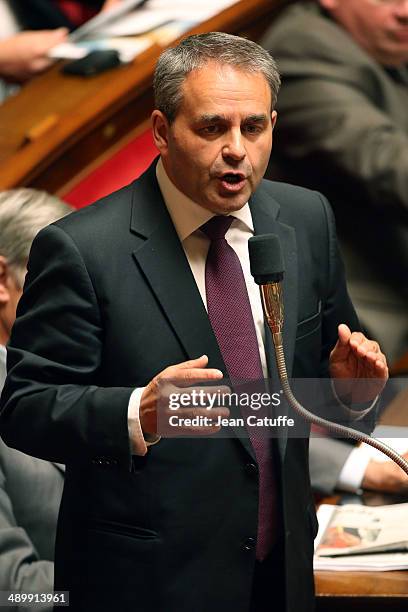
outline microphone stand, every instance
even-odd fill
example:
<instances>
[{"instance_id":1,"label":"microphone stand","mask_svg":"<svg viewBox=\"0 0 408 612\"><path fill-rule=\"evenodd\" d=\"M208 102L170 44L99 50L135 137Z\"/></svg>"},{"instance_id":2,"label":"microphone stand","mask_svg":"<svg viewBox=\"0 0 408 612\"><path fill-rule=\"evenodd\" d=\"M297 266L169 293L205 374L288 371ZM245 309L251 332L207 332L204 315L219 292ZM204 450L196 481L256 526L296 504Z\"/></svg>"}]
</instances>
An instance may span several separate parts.
<instances>
[{"instance_id":1,"label":"microphone stand","mask_svg":"<svg viewBox=\"0 0 408 612\"><path fill-rule=\"evenodd\" d=\"M331 422L310 412L303 407L294 396L289 383L284 355L282 334L284 318L284 313L281 284L280 282L269 282L265 284L260 284L260 290L264 314L272 334L275 351L276 362L280 380L285 397L292 408L307 421L330 430L342 437L350 438L360 442L367 443L387 456L392 460L408 475L408 462L393 449L379 440L371 437L366 434L355 429Z\"/></svg>"}]
</instances>

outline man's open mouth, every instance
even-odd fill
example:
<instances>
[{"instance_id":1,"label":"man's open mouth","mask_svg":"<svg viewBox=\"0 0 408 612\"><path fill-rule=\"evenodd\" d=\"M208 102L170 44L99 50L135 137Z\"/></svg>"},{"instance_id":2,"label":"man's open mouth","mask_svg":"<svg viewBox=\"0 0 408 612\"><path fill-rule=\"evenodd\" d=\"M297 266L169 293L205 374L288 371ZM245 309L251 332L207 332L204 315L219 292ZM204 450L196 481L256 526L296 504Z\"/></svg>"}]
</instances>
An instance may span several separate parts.
<instances>
[{"instance_id":1,"label":"man's open mouth","mask_svg":"<svg viewBox=\"0 0 408 612\"><path fill-rule=\"evenodd\" d=\"M244 175L235 173L226 173L220 177L222 181L224 181L228 183L229 184L235 184L239 183L245 179Z\"/></svg>"}]
</instances>

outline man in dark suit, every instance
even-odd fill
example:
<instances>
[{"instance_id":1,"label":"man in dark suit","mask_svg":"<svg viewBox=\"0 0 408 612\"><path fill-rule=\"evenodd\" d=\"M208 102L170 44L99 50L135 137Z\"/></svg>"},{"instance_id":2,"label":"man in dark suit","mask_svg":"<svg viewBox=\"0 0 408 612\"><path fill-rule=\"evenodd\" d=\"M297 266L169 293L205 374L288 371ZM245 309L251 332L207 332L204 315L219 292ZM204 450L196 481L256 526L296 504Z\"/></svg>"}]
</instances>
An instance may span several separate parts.
<instances>
[{"instance_id":1,"label":"man in dark suit","mask_svg":"<svg viewBox=\"0 0 408 612\"><path fill-rule=\"evenodd\" d=\"M276 376L270 331L264 325L258 290L249 272L247 242L254 233L276 233L281 240L286 268L284 295L286 311L284 342L289 374L305 378L331 375L334 379L360 375L371 380L364 400L374 400L387 378L387 364L378 346L356 331L358 322L346 291L330 207L322 196L298 188L261 181L271 150L279 76L272 58L255 43L226 34L212 33L188 38L161 56L155 74L156 109L153 114L153 133L161 158L139 180L41 233L33 247L25 290L9 349L9 376L2 398L2 431L7 442L39 456L68 464L58 532L56 558L56 588L70 590L73 610L188 612L308 611L313 609L312 542L318 528L309 483L306 439L288 439L286 429L277 441L217 436L197 437L193 427L190 437L158 439L156 426L156 404L161 380L169 378L182 387L197 377L218 384L223 374L239 371L234 359L239 357L242 377ZM225 260L217 259L217 248L224 253Z\"/></svg>"}]
</instances>

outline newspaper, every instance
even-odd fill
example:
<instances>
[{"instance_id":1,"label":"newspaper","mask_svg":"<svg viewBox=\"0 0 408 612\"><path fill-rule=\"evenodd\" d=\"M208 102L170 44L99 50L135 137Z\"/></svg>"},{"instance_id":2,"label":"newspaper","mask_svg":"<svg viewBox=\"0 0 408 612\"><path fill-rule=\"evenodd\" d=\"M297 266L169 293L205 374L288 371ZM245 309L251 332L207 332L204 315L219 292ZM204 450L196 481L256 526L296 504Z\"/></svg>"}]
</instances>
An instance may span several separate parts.
<instances>
[{"instance_id":1,"label":"newspaper","mask_svg":"<svg viewBox=\"0 0 408 612\"><path fill-rule=\"evenodd\" d=\"M408 503L373 507L352 504L343 506L321 505L318 510L319 532L315 542L315 554L314 565L315 569L347 570L345 571L360 570L381 571L393 569L408 569Z\"/></svg>"}]
</instances>

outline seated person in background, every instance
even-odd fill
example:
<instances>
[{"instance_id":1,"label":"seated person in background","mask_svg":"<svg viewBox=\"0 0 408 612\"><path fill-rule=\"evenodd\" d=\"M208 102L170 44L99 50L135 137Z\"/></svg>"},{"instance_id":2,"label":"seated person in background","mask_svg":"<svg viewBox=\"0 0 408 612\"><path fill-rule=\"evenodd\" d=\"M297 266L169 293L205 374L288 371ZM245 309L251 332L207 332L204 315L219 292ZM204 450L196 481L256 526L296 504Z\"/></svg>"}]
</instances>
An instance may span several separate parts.
<instances>
[{"instance_id":1,"label":"seated person in background","mask_svg":"<svg viewBox=\"0 0 408 612\"><path fill-rule=\"evenodd\" d=\"M66 40L67 30L63 28L60 28L55 30L29 31L19 33L0 41L0 77L8 81L15 83L21 83L27 80L46 69L52 64L53 60L46 55L50 49Z\"/></svg>"},{"instance_id":2,"label":"seated person in background","mask_svg":"<svg viewBox=\"0 0 408 612\"><path fill-rule=\"evenodd\" d=\"M53 60L48 57L48 52L55 46L67 40L68 31L79 25L97 13L98 9L107 10L123 0L90 1L86 2L42 0L15 0L11 3L6 0L0 0L0 78L10 83L22 83L46 69L52 64ZM13 91L3 85L3 93L0 89L0 101Z\"/></svg>"},{"instance_id":3,"label":"seated person in background","mask_svg":"<svg viewBox=\"0 0 408 612\"><path fill-rule=\"evenodd\" d=\"M64 478L64 466L31 457L8 447L0 439L0 591L12 590L26 592L50 592L53 588L53 562L56 525ZM19 189L0 193L0 392L3 386L6 374L6 345L15 319L17 303L21 295L31 243L40 229L70 212L70 208L55 197L29 189ZM52 604L36 606L35 610L52 610Z\"/></svg>"},{"instance_id":4,"label":"seated person in background","mask_svg":"<svg viewBox=\"0 0 408 612\"><path fill-rule=\"evenodd\" d=\"M408 297L408 2L397 0L316 0L299 2L287 8L260 42L276 59L283 76L283 83L278 104L277 136L269 176L322 191L333 202L340 238L353 246L374 276L390 282L400 296Z\"/></svg>"},{"instance_id":5,"label":"seated person in background","mask_svg":"<svg viewBox=\"0 0 408 612\"><path fill-rule=\"evenodd\" d=\"M337 489L356 493L360 488L391 493L408 493L408 478L402 470L392 461L377 461L368 457L363 448L355 446L352 442L326 437L310 437L309 456L310 473L312 488L315 493L326 495L332 494ZM408 461L408 452L403 455Z\"/></svg>"}]
</instances>

